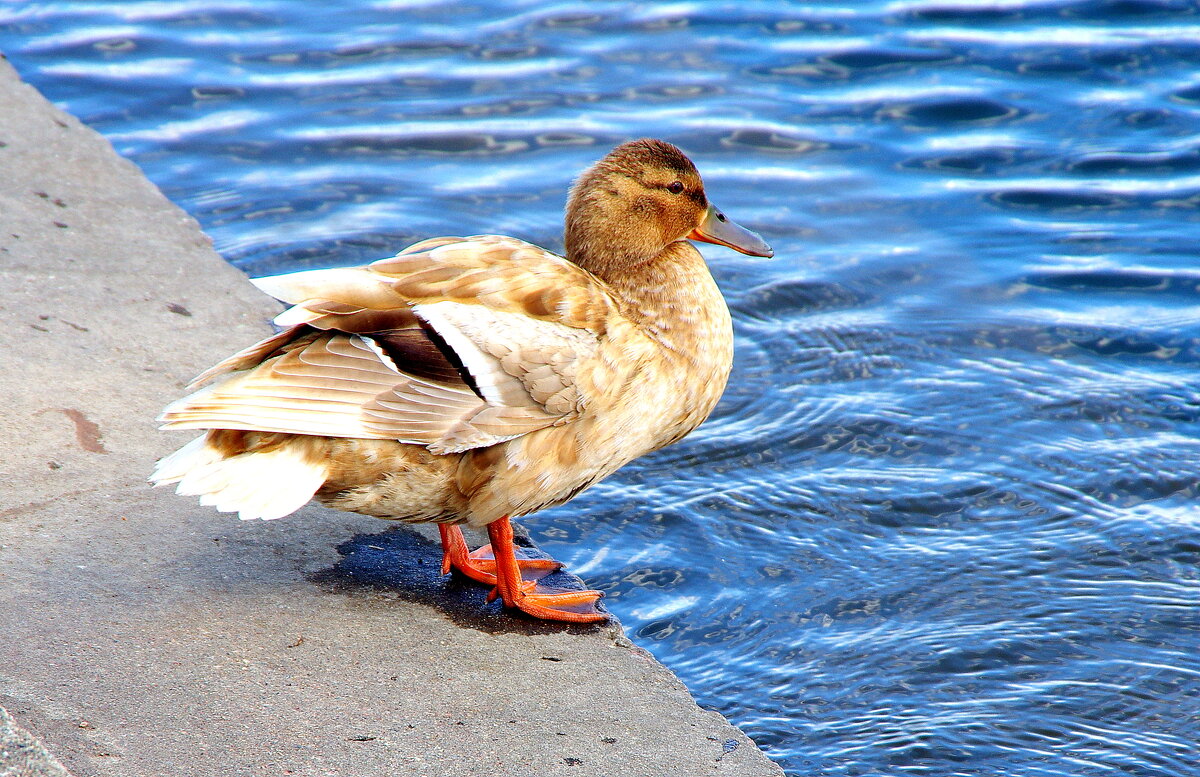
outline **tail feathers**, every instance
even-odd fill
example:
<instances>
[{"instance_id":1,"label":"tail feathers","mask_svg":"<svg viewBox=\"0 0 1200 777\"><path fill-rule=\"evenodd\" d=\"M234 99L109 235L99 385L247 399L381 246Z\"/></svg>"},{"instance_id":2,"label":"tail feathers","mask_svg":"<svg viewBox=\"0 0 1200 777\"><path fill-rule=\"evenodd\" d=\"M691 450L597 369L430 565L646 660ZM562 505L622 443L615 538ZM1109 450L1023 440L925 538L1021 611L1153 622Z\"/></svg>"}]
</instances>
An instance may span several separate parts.
<instances>
[{"instance_id":1,"label":"tail feathers","mask_svg":"<svg viewBox=\"0 0 1200 777\"><path fill-rule=\"evenodd\" d=\"M200 497L200 504L214 507L220 512L237 512L242 520L260 519L267 520L281 518L297 510L309 501L324 482L328 474L326 466L309 460L301 450L284 445L262 452L249 452L227 458L218 450L208 445L205 434L160 461L150 479L154 485L177 483L177 494Z\"/></svg>"},{"instance_id":2,"label":"tail feathers","mask_svg":"<svg viewBox=\"0 0 1200 777\"><path fill-rule=\"evenodd\" d=\"M211 465L221 459L219 452L206 446L207 433L201 435L173 453L159 460L149 480L152 485L156 486L176 483L183 479L189 470L195 467Z\"/></svg>"}]
</instances>

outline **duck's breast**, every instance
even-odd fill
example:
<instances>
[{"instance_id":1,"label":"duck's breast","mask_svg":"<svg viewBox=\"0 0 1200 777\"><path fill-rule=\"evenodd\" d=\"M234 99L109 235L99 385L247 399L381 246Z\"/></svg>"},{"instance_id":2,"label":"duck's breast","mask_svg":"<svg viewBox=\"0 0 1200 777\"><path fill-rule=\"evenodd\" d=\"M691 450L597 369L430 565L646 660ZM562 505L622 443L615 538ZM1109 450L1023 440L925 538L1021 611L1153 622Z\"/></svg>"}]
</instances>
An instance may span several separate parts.
<instances>
[{"instance_id":1,"label":"duck's breast","mask_svg":"<svg viewBox=\"0 0 1200 777\"><path fill-rule=\"evenodd\" d=\"M711 317L706 326L693 331L696 347L681 349L666 346L627 321L617 325L589 363L578 371L577 380L589 401L586 413L574 421L528 434L500 445L502 456L491 455L492 474L471 498L471 523L482 524L504 515L518 516L561 503L608 476L633 459L677 441L699 426L714 408L726 384L732 361L732 328L723 302L719 314Z\"/></svg>"}]
</instances>

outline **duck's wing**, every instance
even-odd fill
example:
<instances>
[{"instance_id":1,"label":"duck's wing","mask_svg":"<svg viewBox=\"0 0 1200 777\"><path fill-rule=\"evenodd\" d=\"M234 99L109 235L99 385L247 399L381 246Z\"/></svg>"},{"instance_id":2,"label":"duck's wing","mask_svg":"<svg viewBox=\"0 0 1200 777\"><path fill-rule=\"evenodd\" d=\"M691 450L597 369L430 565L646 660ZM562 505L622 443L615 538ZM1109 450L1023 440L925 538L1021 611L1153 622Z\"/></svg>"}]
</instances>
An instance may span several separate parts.
<instances>
[{"instance_id":1,"label":"duck's wing","mask_svg":"<svg viewBox=\"0 0 1200 777\"><path fill-rule=\"evenodd\" d=\"M434 453L449 453L492 444L579 417L588 410L589 398L574 378L593 355L618 309L605 286L584 270L531 244L510 238L487 236L472 238L440 238L415 245L395 257L364 267L304 272L255 280L264 291L294 305L276 319L286 330L233 356L197 378L226 377L167 408L164 428L234 428L322 435L398 440L427 446Z\"/></svg>"}]
</instances>

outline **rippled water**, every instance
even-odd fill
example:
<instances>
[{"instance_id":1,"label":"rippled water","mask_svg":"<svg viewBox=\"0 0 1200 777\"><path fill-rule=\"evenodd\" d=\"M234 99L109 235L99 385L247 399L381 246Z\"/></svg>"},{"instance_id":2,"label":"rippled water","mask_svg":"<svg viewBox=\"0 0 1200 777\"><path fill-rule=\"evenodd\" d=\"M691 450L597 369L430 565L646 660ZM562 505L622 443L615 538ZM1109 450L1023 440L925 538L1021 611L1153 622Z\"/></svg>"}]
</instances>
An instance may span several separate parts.
<instances>
[{"instance_id":1,"label":"rippled water","mask_svg":"<svg viewBox=\"0 0 1200 777\"><path fill-rule=\"evenodd\" d=\"M634 465L569 505L528 521L540 543L601 589L636 639L681 675L700 701L732 717L793 775L1195 775L1200 724L1200 512L1197 508L1200 236L1200 12L1192 0L799 3L273 2L70 2L0 5L0 46L28 80L105 134L214 236L219 250L250 274L369 261L427 235L505 232L558 249L564 191L575 173L621 140L650 134L681 144L699 164L714 202L773 244L778 258L765 262L704 246L735 313L739 349L732 384L715 417L688 441Z\"/></svg>"}]
</instances>

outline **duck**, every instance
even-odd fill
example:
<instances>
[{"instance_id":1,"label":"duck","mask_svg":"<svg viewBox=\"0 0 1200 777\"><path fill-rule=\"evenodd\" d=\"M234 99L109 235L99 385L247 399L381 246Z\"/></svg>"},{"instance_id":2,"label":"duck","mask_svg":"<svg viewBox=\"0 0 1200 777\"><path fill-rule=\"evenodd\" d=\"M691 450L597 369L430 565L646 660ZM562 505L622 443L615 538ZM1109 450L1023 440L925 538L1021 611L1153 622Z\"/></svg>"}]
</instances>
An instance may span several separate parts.
<instances>
[{"instance_id":1,"label":"duck","mask_svg":"<svg viewBox=\"0 0 1200 777\"><path fill-rule=\"evenodd\" d=\"M455 571L492 588L487 598L538 619L582 623L606 620L597 590L561 590L538 582L562 565L515 548L511 520L566 502L632 460L678 441L700 425L716 406L732 370L733 334L730 312L694 240L716 244L756 257L774 255L760 236L734 223L709 202L698 168L677 146L648 137L620 144L580 175L568 192L563 257L514 237L491 235L429 238L365 266L311 270L251 279L260 290L290 306L274 320L278 332L203 371L161 415L162 429L202 430L201 435L158 462L150 481L246 520L283 518L311 501L333 508L401 522L434 522L440 529L443 575ZM461 526L485 529L490 543L472 552Z\"/></svg>"}]
</instances>

